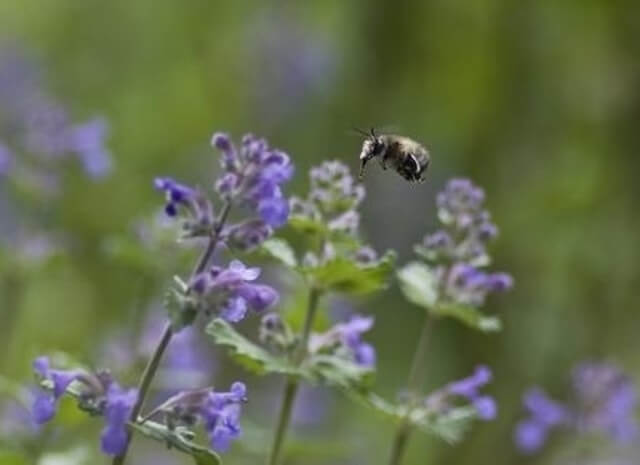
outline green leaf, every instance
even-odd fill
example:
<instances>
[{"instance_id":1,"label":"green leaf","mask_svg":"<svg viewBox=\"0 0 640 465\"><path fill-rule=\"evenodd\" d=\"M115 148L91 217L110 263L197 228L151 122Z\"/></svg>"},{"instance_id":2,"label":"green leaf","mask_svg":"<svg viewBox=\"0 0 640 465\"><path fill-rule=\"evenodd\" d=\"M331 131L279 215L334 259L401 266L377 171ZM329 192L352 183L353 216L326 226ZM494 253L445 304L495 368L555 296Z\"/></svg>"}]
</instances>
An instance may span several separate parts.
<instances>
[{"instance_id":1,"label":"green leaf","mask_svg":"<svg viewBox=\"0 0 640 465\"><path fill-rule=\"evenodd\" d=\"M329 231L327 225L320 221L314 220L305 216L294 215L289 218L288 225L295 231L304 235L310 235L314 234L323 235L328 235Z\"/></svg>"},{"instance_id":2,"label":"green leaf","mask_svg":"<svg viewBox=\"0 0 640 465\"><path fill-rule=\"evenodd\" d=\"M442 439L449 444L454 444L462 440L466 432L470 429L472 421L477 418L477 410L471 406L453 408L445 413L436 415L432 414L416 422L417 427L428 434L434 435Z\"/></svg>"},{"instance_id":3,"label":"green leaf","mask_svg":"<svg viewBox=\"0 0 640 465\"><path fill-rule=\"evenodd\" d=\"M438 302L437 280L434 271L426 264L419 262L411 262L397 272L401 288L406 298L411 302L427 310L434 315L444 317L452 317L473 328L485 332L494 332L501 330L501 321L496 317L488 316L472 306L450 302Z\"/></svg>"},{"instance_id":4,"label":"green leaf","mask_svg":"<svg viewBox=\"0 0 640 465\"><path fill-rule=\"evenodd\" d=\"M287 241L279 238L272 238L262 243L262 250L270 256L278 260L290 268L296 268L298 264L294 251Z\"/></svg>"},{"instance_id":5,"label":"green leaf","mask_svg":"<svg viewBox=\"0 0 640 465\"><path fill-rule=\"evenodd\" d=\"M432 310L433 314L455 318L468 326L483 332L496 332L502 329L501 322L499 318L492 316L487 316L477 309L467 305L452 303L438 303Z\"/></svg>"},{"instance_id":6,"label":"green leaf","mask_svg":"<svg viewBox=\"0 0 640 465\"><path fill-rule=\"evenodd\" d=\"M163 443L182 452L186 453L192 456L197 465L221 465L222 463L220 456L212 450L198 445L191 441L192 433L183 429L178 428L171 430L162 424L151 421L148 421L143 424L137 423L129 423L130 427L136 431L150 438Z\"/></svg>"},{"instance_id":7,"label":"green leaf","mask_svg":"<svg viewBox=\"0 0 640 465\"><path fill-rule=\"evenodd\" d=\"M354 260L342 256L338 256L324 264L317 267L309 268L305 270L317 287L326 290L355 295L361 295L377 291L386 287L389 276L393 270L396 255L392 252L387 252L377 263L368 265L357 264Z\"/></svg>"},{"instance_id":8,"label":"green leaf","mask_svg":"<svg viewBox=\"0 0 640 465\"><path fill-rule=\"evenodd\" d=\"M398 271L397 275L400 282L401 289L408 300L417 305L427 309L432 309L436 302L438 297L437 286L437 280L433 271L425 264L418 262L411 262Z\"/></svg>"},{"instance_id":9,"label":"green leaf","mask_svg":"<svg viewBox=\"0 0 640 465\"><path fill-rule=\"evenodd\" d=\"M403 404L394 404L373 393L358 394L353 392L349 392L351 398L359 403L388 418L392 419L396 424L408 420L419 430L427 434L438 437L448 443L452 444L460 441L471 426L472 421L477 418L477 410L472 406L456 407L444 413L437 414L424 408L415 408L407 418L407 406Z\"/></svg>"},{"instance_id":10,"label":"green leaf","mask_svg":"<svg viewBox=\"0 0 640 465\"><path fill-rule=\"evenodd\" d=\"M225 321L219 318L212 321L207 327L206 332L212 337L216 344L224 345L229 347L234 358L246 368L258 374L269 373L278 373L302 377L310 377L309 373L293 364L287 357L273 355L266 350L252 342L236 331L235 328Z\"/></svg>"},{"instance_id":11,"label":"green leaf","mask_svg":"<svg viewBox=\"0 0 640 465\"><path fill-rule=\"evenodd\" d=\"M329 385L342 388L349 390L363 390L370 386L373 380L374 371L344 358L333 355L321 354L317 354L311 356L306 363L317 377Z\"/></svg>"},{"instance_id":12,"label":"green leaf","mask_svg":"<svg viewBox=\"0 0 640 465\"><path fill-rule=\"evenodd\" d=\"M169 317L173 331L177 333L177 332L186 327L192 325L197 315L197 309L190 298L175 288L172 288L167 291L163 302Z\"/></svg>"}]
</instances>

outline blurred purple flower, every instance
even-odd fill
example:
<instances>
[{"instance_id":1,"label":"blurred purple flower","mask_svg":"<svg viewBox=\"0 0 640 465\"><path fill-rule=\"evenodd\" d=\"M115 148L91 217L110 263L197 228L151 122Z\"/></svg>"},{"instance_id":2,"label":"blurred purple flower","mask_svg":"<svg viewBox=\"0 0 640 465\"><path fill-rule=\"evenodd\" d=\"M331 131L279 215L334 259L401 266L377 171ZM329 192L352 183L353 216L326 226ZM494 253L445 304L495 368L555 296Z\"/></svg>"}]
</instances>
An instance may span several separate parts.
<instances>
[{"instance_id":1,"label":"blurred purple flower","mask_svg":"<svg viewBox=\"0 0 640 465\"><path fill-rule=\"evenodd\" d=\"M126 426L132 410L138 398L138 394L136 389L124 390L115 383L111 383L106 394L106 404L104 415L106 425L102 431L101 438L101 448L104 453L108 455L115 456L121 454L126 447L128 439L127 427Z\"/></svg>"},{"instance_id":2,"label":"blurred purple flower","mask_svg":"<svg viewBox=\"0 0 640 465\"><path fill-rule=\"evenodd\" d=\"M603 363L586 362L578 365L573 372L573 386L577 402L580 407L576 416L578 429L582 431L598 431L609 435L616 441L626 443L638 438L639 427L634 415L639 401L637 389L632 380L614 365Z\"/></svg>"},{"instance_id":3,"label":"blurred purple flower","mask_svg":"<svg viewBox=\"0 0 640 465\"><path fill-rule=\"evenodd\" d=\"M13 160L14 156L10 149L5 145L0 142L0 177L8 174L13 166Z\"/></svg>"},{"instance_id":4,"label":"blurred purple flower","mask_svg":"<svg viewBox=\"0 0 640 465\"><path fill-rule=\"evenodd\" d=\"M221 317L231 322L237 322L245 318L247 308L257 312L262 312L274 305L278 300L278 293L271 287L259 284L252 284L260 275L260 268L248 268L240 261L234 260L225 268L214 266L207 271L199 274L193 278L190 284L194 292L199 298L205 312L209 313L213 310L219 313Z\"/></svg>"},{"instance_id":5,"label":"blurred purple flower","mask_svg":"<svg viewBox=\"0 0 640 465\"><path fill-rule=\"evenodd\" d=\"M487 421L495 419L497 412L497 406L494 398L490 396L481 394L480 389L487 385L492 379L492 372L487 366L481 365L476 367L474 373L469 377L449 383L443 388L430 394L425 400L425 404L428 409L438 412L449 410L452 406L452 397L462 397L471 403L475 408L480 419Z\"/></svg>"},{"instance_id":6,"label":"blurred purple flower","mask_svg":"<svg viewBox=\"0 0 640 465\"><path fill-rule=\"evenodd\" d=\"M551 430L560 427L578 432L598 432L610 436L614 441L624 443L632 441L638 437L639 427L634 415L637 405L637 389L631 380L615 366L610 364L589 362L578 365L573 372L573 389L575 401L566 405L552 400L539 388L530 389L524 396L524 404L530 417L520 422L515 431L515 440L518 447L523 453L533 453L542 448Z\"/></svg>"},{"instance_id":7,"label":"blurred purple flower","mask_svg":"<svg viewBox=\"0 0 640 465\"><path fill-rule=\"evenodd\" d=\"M100 117L80 124L73 124L65 105L48 95L42 84L38 68L17 45L0 49L0 100L3 106L0 118L0 135L13 153L18 154L28 153L27 157L15 156L12 165L15 169L16 181L30 185L49 195L59 186L58 180L60 163L76 155L81 162L86 173L92 179L102 178L111 172L112 164L111 156L106 146L106 121ZM0 173L4 170L0 167Z\"/></svg>"},{"instance_id":8,"label":"blurred purple flower","mask_svg":"<svg viewBox=\"0 0 640 465\"><path fill-rule=\"evenodd\" d=\"M69 130L69 147L71 151L77 153L84 167L86 173L93 178L102 178L110 174L112 167L112 162L111 155L105 147L105 140L107 136L107 122L102 118L96 118L85 123L72 126Z\"/></svg>"},{"instance_id":9,"label":"blurred purple flower","mask_svg":"<svg viewBox=\"0 0 640 465\"><path fill-rule=\"evenodd\" d=\"M35 421L35 417L32 411L18 400L8 399L1 404L0 415L0 438L14 438L20 436L32 436L37 434L40 430L40 425Z\"/></svg>"},{"instance_id":10,"label":"blurred purple flower","mask_svg":"<svg viewBox=\"0 0 640 465\"><path fill-rule=\"evenodd\" d=\"M240 425L241 406L246 400L247 391L244 383L234 382L228 392L217 392L212 389L203 389L192 391L183 391L170 398L166 402L156 409L155 413L163 412L170 423L175 425L180 423L192 426L199 420L201 420L208 435L211 445L215 450L223 452L228 450L232 440L237 439L242 433Z\"/></svg>"},{"instance_id":11,"label":"blurred purple flower","mask_svg":"<svg viewBox=\"0 0 640 465\"><path fill-rule=\"evenodd\" d=\"M350 320L344 323L339 323L335 325L326 332L321 334L312 334L309 343L309 348L310 352L331 351L343 356L366 368L375 368L376 360L376 352L374 347L370 344L362 341L362 334L372 328L374 321L373 317L365 317L358 315L353 315Z\"/></svg>"},{"instance_id":12,"label":"blurred purple flower","mask_svg":"<svg viewBox=\"0 0 640 465\"><path fill-rule=\"evenodd\" d=\"M52 382L52 392L45 391L41 389L36 392L33 403L33 417L37 424L42 424L51 420L57 411L57 402L64 393L69 385L78 377L78 373L74 371L52 370L50 364L48 357L42 356L33 361L33 369L40 380L47 380Z\"/></svg>"},{"instance_id":13,"label":"blurred purple flower","mask_svg":"<svg viewBox=\"0 0 640 465\"><path fill-rule=\"evenodd\" d=\"M302 104L313 96L329 91L336 76L339 58L337 49L331 46L330 42L317 34L313 35L297 18L277 10L270 10L268 14L260 12L254 20L249 22L246 49L249 55L246 61L251 67L251 75L255 80L253 87L258 109L269 115L270 120L286 116L295 109L299 110ZM258 69L258 74L252 71Z\"/></svg>"}]
</instances>

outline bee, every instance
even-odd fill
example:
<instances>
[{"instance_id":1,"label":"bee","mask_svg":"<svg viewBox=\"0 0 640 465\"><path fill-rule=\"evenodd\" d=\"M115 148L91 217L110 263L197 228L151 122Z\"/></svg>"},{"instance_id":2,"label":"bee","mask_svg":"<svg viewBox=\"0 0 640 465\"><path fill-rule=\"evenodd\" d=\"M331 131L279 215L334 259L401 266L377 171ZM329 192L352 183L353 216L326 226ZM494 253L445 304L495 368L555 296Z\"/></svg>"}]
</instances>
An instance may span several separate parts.
<instances>
[{"instance_id":1,"label":"bee","mask_svg":"<svg viewBox=\"0 0 640 465\"><path fill-rule=\"evenodd\" d=\"M366 136L360 156L361 165L359 179L363 178L366 165L371 159L378 157L382 167L385 171L389 166L405 179L411 182L424 182L426 172L430 163L430 155L426 148L419 143L407 137L388 134L377 135L373 127L369 133L357 130L361 134Z\"/></svg>"}]
</instances>

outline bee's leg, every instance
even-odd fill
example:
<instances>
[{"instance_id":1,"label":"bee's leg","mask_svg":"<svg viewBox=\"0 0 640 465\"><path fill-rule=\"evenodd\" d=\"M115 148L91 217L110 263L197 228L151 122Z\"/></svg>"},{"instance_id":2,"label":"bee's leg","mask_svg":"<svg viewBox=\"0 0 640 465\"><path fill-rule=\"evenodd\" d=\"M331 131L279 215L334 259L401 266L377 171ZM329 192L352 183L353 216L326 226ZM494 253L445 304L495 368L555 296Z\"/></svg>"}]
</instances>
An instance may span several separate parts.
<instances>
[{"instance_id":1,"label":"bee's leg","mask_svg":"<svg viewBox=\"0 0 640 465\"><path fill-rule=\"evenodd\" d=\"M381 158L380 156L380 163L383 169L383 170L387 170L387 165L386 163L389 157L388 156L388 152L387 150Z\"/></svg>"}]
</instances>

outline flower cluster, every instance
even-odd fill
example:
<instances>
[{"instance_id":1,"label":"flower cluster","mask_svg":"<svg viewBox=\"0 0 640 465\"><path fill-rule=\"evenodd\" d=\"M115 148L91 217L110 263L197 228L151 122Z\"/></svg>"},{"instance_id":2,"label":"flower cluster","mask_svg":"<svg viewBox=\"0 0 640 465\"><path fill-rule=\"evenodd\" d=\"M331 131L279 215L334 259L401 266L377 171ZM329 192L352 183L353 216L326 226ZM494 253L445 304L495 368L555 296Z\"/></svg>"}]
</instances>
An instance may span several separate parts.
<instances>
[{"instance_id":1,"label":"flower cluster","mask_svg":"<svg viewBox=\"0 0 640 465\"><path fill-rule=\"evenodd\" d=\"M634 384L619 368L611 364L590 362L578 365L573 372L573 402L565 404L551 400L541 388L533 388L524 395L524 405L530 416L518 424L515 433L516 444L520 450L526 453L536 452L543 446L550 431L556 428L570 429L579 433L604 433L617 442L629 442L638 437L639 426L634 416L637 405L637 390Z\"/></svg>"},{"instance_id":2,"label":"flower cluster","mask_svg":"<svg viewBox=\"0 0 640 465\"><path fill-rule=\"evenodd\" d=\"M357 209L365 197L365 189L363 185L356 183L347 166L339 161L328 161L310 170L310 191L307 200L292 196L291 203L292 215L304 217L326 224L330 230L344 232L352 236L357 234L360 221L360 216Z\"/></svg>"},{"instance_id":3,"label":"flower cluster","mask_svg":"<svg viewBox=\"0 0 640 465\"><path fill-rule=\"evenodd\" d=\"M483 206L485 196L484 191L466 179L452 179L447 184L444 191L437 195L438 216L443 228L426 236L421 244L416 247L416 252L429 262L434 264L440 290L444 299L459 303L475 306L481 306L489 293L506 291L513 286L513 278L505 273L488 273L480 269L490 263L490 257L487 251L487 243L498 235L497 227L492 223L490 214Z\"/></svg>"},{"instance_id":4,"label":"flower cluster","mask_svg":"<svg viewBox=\"0 0 640 465\"><path fill-rule=\"evenodd\" d=\"M217 392L210 388L193 391L184 391L175 395L154 411L152 415L160 412L164 413L168 425L173 428L179 424L193 426L199 422L203 424L210 440L211 445L215 450L223 452L229 449L231 441L240 437L242 433L240 425L241 406L246 400L246 386L240 382L234 382L228 392Z\"/></svg>"},{"instance_id":5,"label":"flower cluster","mask_svg":"<svg viewBox=\"0 0 640 465\"><path fill-rule=\"evenodd\" d=\"M480 419L485 420L491 420L495 418L497 413L497 407L495 401L491 396L480 394L479 390L491 381L492 377L491 371L487 366L482 365L477 367L472 375L461 380L450 383L443 388L431 394L426 398L425 403L427 410L440 413L445 412L452 407L452 398L459 397L469 401L475 408Z\"/></svg>"},{"instance_id":6,"label":"flower cluster","mask_svg":"<svg viewBox=\"0 0 640 465\"><path fill-rule=\"evenodd\" d=\"M231 247L241 250L249 250L258 246L273 234L273 228L281 227L287 222L289 215L289 203L282 191L282 185L290 180L295 170L288 155L279 150L270 148L264 139L259 139L250 134L243 136L242 147L238 150L226 134L216 132L211 139L212 145L221 152L221 164L223 172L215 184L216 191L226 205L236 204L248 207L255 216L235 224L214 224L212 203L199 189L193 188L166 177L155 178L154 184L156 189L166 192L165 213L171 217L177 216L181 210L185 212L187 218L183 225L187 237L210 236L214 228L219 228L222 239Z\"/></svg>"},{"instance_id":7,"label":"flower cluster","mask_svg":"<svg viewBox=\"0 0 640 465\"><path fill-rule=\"evenodd\" d=\"M217 133L212 136L212 145L221 151L222 155L221 163L225 173L217 183L216 187L221 196L231 201L237 200L241 203L248 206L268 225L274 227L280 227L287 221L289 214L289 205L281 190L281 185L289 181L295 172L288 155L280 150L270 149L266 141L248 134L243 137L240 151L235 147L227 134Z\"/></svg>"},{"instance_id":8,"label":"flower cluster","mask_svg":"<svg viewBox=\"0 0 640 465\"><path fill-rule=\"evenodd\" d=\"M77 157L89 178L99 179L107 176L112 171L112 162L111 155L105 145L108 132L107 124L102 117L96 117L85 122L76 124L72 123L65 107L44 91L35 65L15 47L6 47L0 51L0 99L3 103L3 112L0 118L0 136L10 143L11 151L7 145L0 155L0 159L5 158L4 166L16 173L21 180L26 182L46 179L48 186L55 189L59 181L52 167L71 156ZM12 152L27 155L19 157L13 156Z\"/></svg>"},{"instance_id":9,"label":"flower cluster","mask_svg":"<svg viewBox=\"0 0 640 465\"><path fill-rule=\"evenodd\" d=\"M291 197L291 212L293 220L298 220L304 223L315 224L316 233L320 227L323 235L323 247L319 253L309 252L304 256L304 263L308 266L316 266L334 258L339 255L347 256L360 264L366 265L375 264L378 259L376 251L369 247L360 245L359 238L360 215L357 209L365 198L366 191L363 185L357 183L351 174L348 166L338 161L328 161L310 170L310 190L307 198Z\"/></svg>"},{"instance_id":10,"label":"flower cluster","mask_svg":"<svg viewBox=\"0 0 640 465\"><path fill-rule=\"evenodd\" d=\"M51 369L49 359L45 357L38 357L33 364L33 368L42 385L47 385L47 390L42 389L38 391L35 397L33 407L33 417L37 424L43 424L52 419L56 413L58 401L74 381L78 381L79 387L78 400L81 408L97 415L103 415L105 420L105 426L102 431L101 438L101 448L105 454L115 456L119 454L125 449L128 439L128 435L126 425L138 396L136 389L126 390L122 389L112 378L108 373L103 372L91 374L80 371L67 371Z\"/></svg>"},{"instance_id":11,"label":"flower cluster","mask_svg":"<svg viewBox=\"0 0 640 465\"><path fill-rule=\"evenodd\" d=\"M372 328L374 323L373 317L365 317L358 315L354 315L346 322L336 324L326 332L321 334L312 334L309 343L309 352L313 353L326 352L333 353L342 357L348 359L365 368L374 368L376 363L376 352L374 347L370 344L362 341L362 334Z\"/></svg>"},{"instance_id":12,"label":"flower cluster","mask_svg":"<svg viewBox=\"0 0 640 465\"><path fill-rule=\"evenodd\" d=\"M197 297L199 309L207 314L216 312L224 319L230 322L237 322L245 318L248 309L258 312L263 312L275 304L278 300L278 293L270 286L252 283L260 276L260 268L248 268L240 261L234 260L225 268L214 266L208 270L195 276L189 285Z\"/></svg>"}]
</instances>

